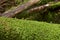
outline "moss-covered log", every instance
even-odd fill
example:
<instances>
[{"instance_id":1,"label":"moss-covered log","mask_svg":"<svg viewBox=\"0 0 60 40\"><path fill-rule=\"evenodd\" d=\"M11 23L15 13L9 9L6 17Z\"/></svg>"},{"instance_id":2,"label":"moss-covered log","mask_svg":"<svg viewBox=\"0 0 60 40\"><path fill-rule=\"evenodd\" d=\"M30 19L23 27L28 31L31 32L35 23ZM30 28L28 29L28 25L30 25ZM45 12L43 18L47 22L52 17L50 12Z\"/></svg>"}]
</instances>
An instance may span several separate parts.
<instances>
[{"instance_id":1,"label":"moss-covered log","mask_svg":"<svg viewBox=\"0 0 60 40\"><path fill-rule=\"evenodd\" d=\"M60 40L60 24L54 24L43 22L31 21L25 20L13 19L0 17L0 40Z\"/></svg>"}]
</instances>

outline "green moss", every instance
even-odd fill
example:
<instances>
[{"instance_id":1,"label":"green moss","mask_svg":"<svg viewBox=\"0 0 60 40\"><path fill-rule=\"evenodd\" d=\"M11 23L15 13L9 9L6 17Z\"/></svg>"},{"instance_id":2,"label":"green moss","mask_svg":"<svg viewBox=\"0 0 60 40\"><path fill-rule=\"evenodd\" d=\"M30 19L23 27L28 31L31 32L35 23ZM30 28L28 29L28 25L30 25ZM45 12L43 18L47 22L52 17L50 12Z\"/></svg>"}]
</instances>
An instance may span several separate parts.
<instances>
[{"instance_id":1,"label":"green moss","mask_svg":"<svg viewBox=\"0 0 60 40\"><path fill-rule=\"evenodd\" d=\"M34 21L24 20L15 19L9 18L0 17L0 40L60 40L60 24L54 24L43 22Z\"/></svg>"},{"instance_id":2,"label":"green moss","mask_svg":"<svg viewBox=\"0 0 60 40\"><path fill-rule=\"evenodd\" d=\"M56 2L58 3L52 3L50 9L55 9L60 7L60 2Z\"/></svg>"}]
</instances>

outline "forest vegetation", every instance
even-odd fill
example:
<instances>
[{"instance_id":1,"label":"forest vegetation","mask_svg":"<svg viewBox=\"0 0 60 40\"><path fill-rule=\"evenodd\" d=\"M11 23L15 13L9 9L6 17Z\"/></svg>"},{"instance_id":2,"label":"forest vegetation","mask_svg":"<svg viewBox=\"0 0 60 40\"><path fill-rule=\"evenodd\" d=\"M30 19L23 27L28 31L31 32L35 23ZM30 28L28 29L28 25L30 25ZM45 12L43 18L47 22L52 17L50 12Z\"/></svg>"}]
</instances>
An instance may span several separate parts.
<instances>
[{"instance_id":1,"label":"forest vegetation","mask_svg":"<svg viewBox=\"0 0 60 40\"><path fill-rule=\"evenodd\" d=\"M3 40L60 40L60 0L0 0L0 39Z\"/></svg>"}]
</instances>

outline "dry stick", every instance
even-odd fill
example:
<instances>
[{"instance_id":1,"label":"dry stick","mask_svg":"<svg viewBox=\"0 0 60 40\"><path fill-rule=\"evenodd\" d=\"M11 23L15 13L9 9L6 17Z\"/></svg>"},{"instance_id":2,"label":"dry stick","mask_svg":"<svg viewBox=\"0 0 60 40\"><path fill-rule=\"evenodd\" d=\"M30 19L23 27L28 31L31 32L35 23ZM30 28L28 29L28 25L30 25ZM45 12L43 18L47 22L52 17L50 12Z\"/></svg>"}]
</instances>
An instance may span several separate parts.
<instances>
[{"instance_id":1,"label":"dry stick","mask_svg":"<svg viewBox=\"0 0 60 40\"><path fill-rule=\"evenodd\" d=\"M34 4L40 1L41 0L31 0L26 3L18 6L14 9L9 11L2 14L1 16L9 17L13 17L20 12L21 12Z\"/></svg>"},{"instance_id":2,"label":"dry stick","mask_svg":"<svg viewBox=\"0 0 60 40\"><path fill-rule=\"evenodd\" d=\"M49 3L38 7L32 8L26 11L29 13L36 12L37 12L47 8L51 8L49 7L53 8L54 7L55 8L60 5L60 2L56 2L58 3Z\"/></svg>"},{"instance_id":3,"label":"dry stick","mask_svg":"<svg viewBox=\"0 0 60 40\"><path fill-rule=\"evenodd\" d=\"M27 12L30 13L37 11L40 11L50 6L50 4L47 4L37 7L29 9Z\"/></svg>"}]
</instances>

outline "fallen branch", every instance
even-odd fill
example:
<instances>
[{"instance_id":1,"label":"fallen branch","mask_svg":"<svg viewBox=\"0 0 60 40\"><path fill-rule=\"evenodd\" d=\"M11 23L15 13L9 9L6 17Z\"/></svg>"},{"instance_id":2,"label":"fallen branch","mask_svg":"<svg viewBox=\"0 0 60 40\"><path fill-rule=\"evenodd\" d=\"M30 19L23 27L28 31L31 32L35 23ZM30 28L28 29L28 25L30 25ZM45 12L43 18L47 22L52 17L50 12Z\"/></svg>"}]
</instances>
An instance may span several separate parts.
<instances>
[{"instance_id":1,"label":"fallen branch","mask_svg":"<svg viewBox=\"0 0 60 40\"><path fill-rule=\"evenodd\" d=\"M56 2L58 3L49 3L38 7L32 8L27 11L28 13L37 12L43 10L47 8L53 9L54 8L60 7L60 2Z\"/></svg>"},{"instance_id":2,"label":"fallen branch","mask_svg":"<svg viewBox=\"0 0 60 40\"><path fill-rule=\"evenodd\" d=\"M41 0L31 0L26 3L18 6L14 9L6 12L1 15L2 16L9 17L13 17L20 12L21 12L29 7L33 5L39 1Z\"/></svg>"},{"instance_id":3,"label":"fallen branch","mask_svg":"<svg viewBox=\"0 0 60 40\"><path fill-rule=\"evenodd\" d=\"M27 11L29 13L40 11L50 6L49 4L45 4L47 5L43 5L38 7L32 8Z\"/></svg>"}]
</instances>

